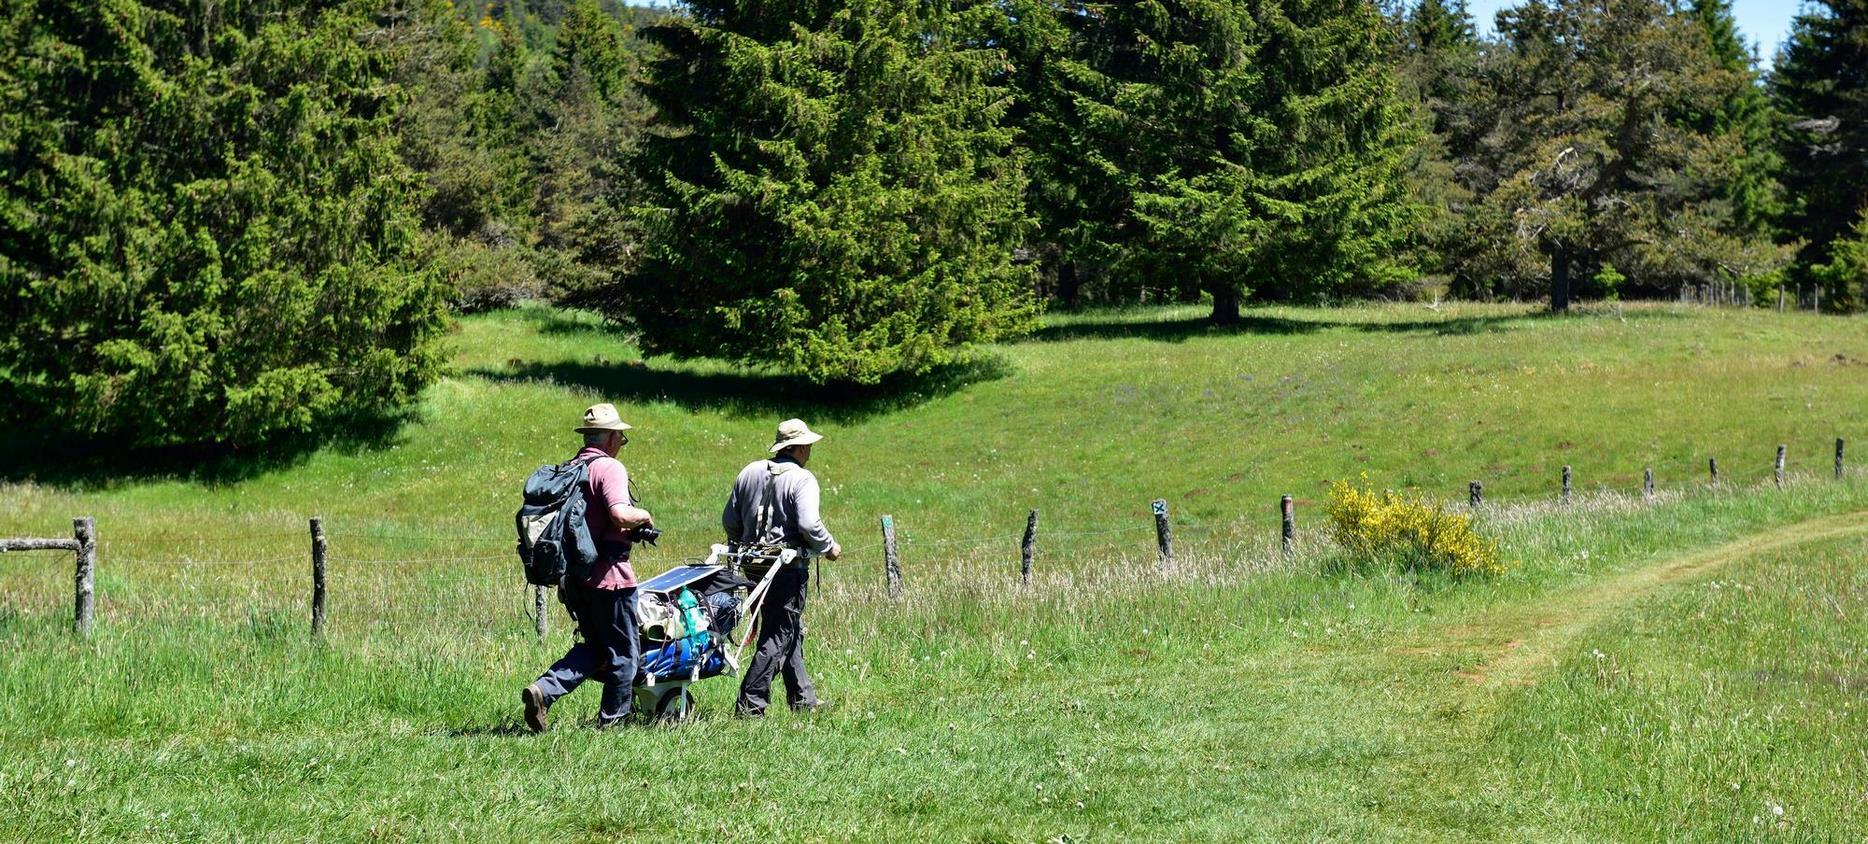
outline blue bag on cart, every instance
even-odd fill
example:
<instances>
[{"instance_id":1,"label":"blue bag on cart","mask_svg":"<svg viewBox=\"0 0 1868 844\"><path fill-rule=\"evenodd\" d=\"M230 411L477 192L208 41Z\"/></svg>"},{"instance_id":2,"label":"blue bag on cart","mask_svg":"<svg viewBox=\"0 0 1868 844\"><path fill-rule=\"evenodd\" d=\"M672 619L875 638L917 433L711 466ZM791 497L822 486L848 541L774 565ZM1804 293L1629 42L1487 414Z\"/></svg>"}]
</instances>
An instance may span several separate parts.
<instances>
[{"instance_id":1,"label":"blue bag on cart","mask_svg":"<svg viewBox=\"0 0 1868 844\"><path fill-rule=\"evenodd\" d=\"M726 670L725 651L716 637L706 636L697 638L685 637L642 652L641 670L645 681L649 678L659 679L686 679L697 676L701 678L716 676Z\"/></svg>"}]
</instances>

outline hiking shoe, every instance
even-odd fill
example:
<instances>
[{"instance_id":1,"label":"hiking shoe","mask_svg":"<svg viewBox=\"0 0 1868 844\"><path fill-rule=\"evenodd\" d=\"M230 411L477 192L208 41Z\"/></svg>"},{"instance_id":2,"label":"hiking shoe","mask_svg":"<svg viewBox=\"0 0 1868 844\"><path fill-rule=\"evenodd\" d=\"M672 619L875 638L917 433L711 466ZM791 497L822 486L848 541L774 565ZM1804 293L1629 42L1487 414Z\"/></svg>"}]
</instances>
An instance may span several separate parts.
<instances>
[{"instance_id":1,"label":"hiking shoe","mask_svg":"<svg viewBox=\"0 0 1868 844\"><path fill-rule=\"evenodd\" d=\"M521 697L524 707L524 722L533 733L542 733L548 729L547 711L549 706L542 691L535 683L522 689Z\"/></svg>"},{"instance_id":2,"label":"hiking shoe","mask_svg":"<svg viewBox=\"0 0 1868 844\"><path fill-rule=\"evenodd\" d=\"M829 707L829 701L823 699L819 699L809 703L802 703L790 705L792 712L800 714L811 714L816 713Z\"/></svg>"}]
</instances>

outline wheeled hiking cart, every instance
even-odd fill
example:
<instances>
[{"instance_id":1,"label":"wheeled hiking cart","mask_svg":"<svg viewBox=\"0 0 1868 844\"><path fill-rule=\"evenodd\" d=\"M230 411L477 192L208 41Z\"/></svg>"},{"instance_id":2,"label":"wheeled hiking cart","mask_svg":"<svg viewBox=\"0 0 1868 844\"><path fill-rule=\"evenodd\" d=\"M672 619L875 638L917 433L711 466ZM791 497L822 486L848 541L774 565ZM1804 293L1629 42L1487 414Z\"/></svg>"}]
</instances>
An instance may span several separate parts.
<instances>
[{"instance_id":1,"label":"wheeled hiking cart","mask_svg":"<svg viewBox=\"0 0 1868 844\"><path fill-rule=\"evenodd\" d=\"M637 598L642 658L633 692L634 711L644 719L680 722L692 717L696 703L689 684L721 674L737 674L740 655L756 634L759 612L776 571L795 560L801 552L773 546L732 546L715 544L704 562L675 567L638 585ZM744 636L734 640L734 628L745 618L750 618Z\"/></svg>"}]
</instances>

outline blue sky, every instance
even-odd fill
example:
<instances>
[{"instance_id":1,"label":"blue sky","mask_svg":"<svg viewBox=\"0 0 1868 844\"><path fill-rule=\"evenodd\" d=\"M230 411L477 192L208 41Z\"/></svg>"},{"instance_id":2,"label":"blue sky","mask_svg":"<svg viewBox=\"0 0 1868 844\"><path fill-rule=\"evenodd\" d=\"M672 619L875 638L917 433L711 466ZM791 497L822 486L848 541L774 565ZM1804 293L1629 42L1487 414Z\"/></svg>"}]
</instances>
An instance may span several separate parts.
<instances>
[{"instance_id":1,"label":"blue sky","mask_svg":"<svg viewBox=\"0 0 1868 844\"><path fill-rule=\"evenodd\" d=\"M1740 30L1747 41L1755 45L1764 65L1770 64L1778 46L1787 35L1792 20L1801 5L1797 0L1733 0L1734 13ZM1489 34L1493 28L1493 15L1499 9L1517 5L1518 0L1470 0L1470 9L1482 34Z\"/></svg>"}]
</instances>

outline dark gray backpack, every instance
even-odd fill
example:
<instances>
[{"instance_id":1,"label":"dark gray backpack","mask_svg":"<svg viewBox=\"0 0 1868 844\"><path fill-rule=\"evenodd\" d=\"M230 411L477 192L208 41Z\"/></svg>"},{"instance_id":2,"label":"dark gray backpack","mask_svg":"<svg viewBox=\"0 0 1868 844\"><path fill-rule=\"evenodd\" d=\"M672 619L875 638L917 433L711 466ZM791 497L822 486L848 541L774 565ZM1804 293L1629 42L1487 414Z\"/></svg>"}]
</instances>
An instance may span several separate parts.
<instances>
[{"instance_id":1,"label":"dark gray backpack","mask_svg":"<svg viewBox=\"0 0 1868 844\"><path fill-rule=\"evenodd\" d=\"M518 551L527 583L541 586L557 586L565 577L586 578L599 554L585 517L585 498L582 493L588 481L589 460L576 459L562 464L542 466L529 476L524 489L524 502L517 512Z\"/></svg>"}]
</instances>

